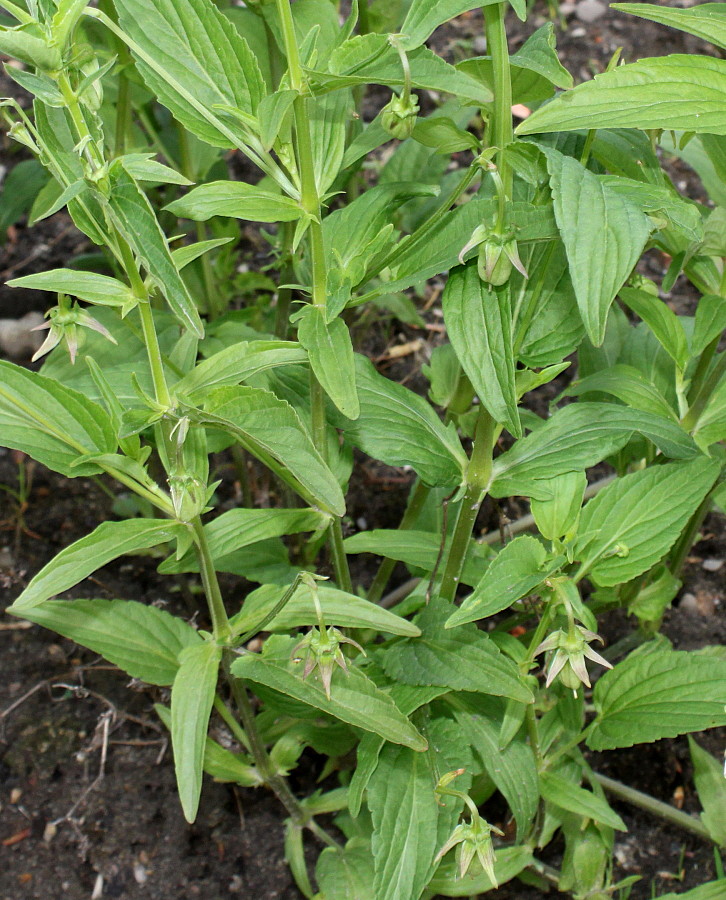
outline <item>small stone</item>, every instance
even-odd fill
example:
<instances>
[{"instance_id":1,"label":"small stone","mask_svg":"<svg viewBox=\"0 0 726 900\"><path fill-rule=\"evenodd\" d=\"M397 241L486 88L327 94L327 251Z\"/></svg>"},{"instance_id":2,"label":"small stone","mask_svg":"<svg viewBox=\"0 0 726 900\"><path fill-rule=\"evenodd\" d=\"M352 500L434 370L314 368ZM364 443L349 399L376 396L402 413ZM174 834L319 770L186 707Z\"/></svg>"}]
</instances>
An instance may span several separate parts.
<instances>
[{"instance_id":1,"label":"small stone","mask_svg":"<svg viewBox=\"0 0 726 900\"><path fill-rule=\"evenodd\" d=\"M361 516L356 521L356 525L360 530L364 531L368 529L368 525L367 521L365 517Z\"/></svg>"},{"instance_id":2,"label":"small stone","mask_svg":"<svg viewBox=\"0 0 726 900\"><path fill-rule=\"evenodd\" d=\"M19 788L13 788L10 793L9 797L10 803L14 805L18 803L22 796L22 790Z\"/></svg>"},{"instance_id":3,"label":"small stone","mask_svg":"<svg viewBox=\"0 0 726 900\"><path fill-rule=\"evenodd\" d=\"M51 842L57 833L57 827L53 822L48 822L45 827L43 834L43 840L47 845Z\"/></svg>"},{"instance_id":4,"label":"small stone","mask_svg":"<svg viewBox=\"0 0 726 900\"><path fill-rule=\"evenodd\" d=\"M678 608L692 615L711 616L715 613L715 602L713 596L706 591L700 590L696 594L689 592L685 593L681 598Z\"/></svg>"},{"instance_id":5,"label":"small stone","mask_svg":"<svg viewBox=\"0 0 726 900\"><path fill-rule=\"evenodd\" d=\"M475 53L482 55L486 54L487 50L486 39L483 35L479 35L474 39L473 46Z\"/></svg>"},{"instance_id":6,"label":"small stone","mask_svg":"<svg viewBox=\"0 0 726 900\"><path fill-rule=\"evenodd\" d=\"M135 862L133 866L133 873L134 879L136 883L141 885L146 883L148 879L148 875L146 870L143 864L139 862Z\"/></svg>"},{"instance_id":7,"label":"small stone","mask_svg":"<svg viewBox=\"0 0 726 900\"><path fill-rule=\"evenodd\" d=\"M724 564L724 560L720 559L705 559L702 563L702 568L709 572L717 572L722 568Z\"/></svg>"},{"instance_id":8,"label":"small stone","mask_svg":"<svg viewBox=\"0 0 726 900\"><path fill-rule=\"evenodd\" d=\"M12 358L23 359L31 356L40 346L43 341L43 336L33 329L44 322L43 314L33 311L28 313L20 319L0 319L0 350Z\"/></svg>"},{"instance_id":9,"label":"small stone","mask_svg":"<svg viewBox=\"0 0 726 900\"><path fill-rule=\"evenodd\" d=\"M581 0L577 4L575 12L578 19L586 24L590 24L601 18L607 10L607 6L599 0Z\"/></svg>"},{"instance_id":10,"label":"small stone","mask_svg":"<svg viewBox=\"0 0 726 900\"><path fill-rule=\"evenodd\" d=\"M573 14L576 9L576 3L572 2L564 2L559 5L559 12L561 16L566 17Z\"/></svg>"},{"instance_id":11,"label":"small stone","mask_svg":"<svg viewBox=\"0 0 726 900\"><path fill-rule=\"evenodd\" d=\"M5 546L6 547L0 547L0 568L12 569L14 564L14 557L9 547Z\"/></svg>"}]
</instances>

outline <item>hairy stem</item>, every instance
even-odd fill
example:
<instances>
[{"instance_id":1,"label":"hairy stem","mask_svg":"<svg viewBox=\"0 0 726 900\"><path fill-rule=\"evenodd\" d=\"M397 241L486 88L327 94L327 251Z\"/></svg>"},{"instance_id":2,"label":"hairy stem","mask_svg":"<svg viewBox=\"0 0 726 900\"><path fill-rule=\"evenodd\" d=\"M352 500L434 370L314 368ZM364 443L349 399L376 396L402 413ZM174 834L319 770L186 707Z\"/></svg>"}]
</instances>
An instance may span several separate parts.
<instances>
[{"instance_id":1,"label":"hairy stem","mask_svg":"<svg viewBox=\"0 0 726 900\"><path fill-rule=\"evenodd\" d=\"M712 844L712 839L707 830L700 820L663 802L601 774L593 773L595 779L606 791L627 802L659 817L687 831Z\"/></svg>"},{"instance_id":2,"label":"hairy stem","mask_svg":"<svg viewBox=\"0 0 726 900\"><path fill-rule=\"evenodd\" d=\"M206 535L199 516L196 516L192 522L196 552L199 564L202 582L210 613L214 638L218 643L224 643L231 637L231 629L225 608L216 571Z\"/></svg>"}]
</instances>

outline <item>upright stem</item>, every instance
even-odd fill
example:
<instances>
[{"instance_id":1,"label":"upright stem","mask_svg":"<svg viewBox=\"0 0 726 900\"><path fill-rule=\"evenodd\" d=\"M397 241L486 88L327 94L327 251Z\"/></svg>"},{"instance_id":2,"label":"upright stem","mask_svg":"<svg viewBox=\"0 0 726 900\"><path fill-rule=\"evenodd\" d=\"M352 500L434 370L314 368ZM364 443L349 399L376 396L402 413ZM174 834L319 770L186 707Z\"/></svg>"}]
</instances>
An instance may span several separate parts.
<instances>
[{"instance_id":1,"label":"upright stem","mask_svg":"<svg viewBox=\"0 0 726 900\"><path fill-rule=\"evenodd\" d=\"M229 672L230 667L235 658L233 651L225 650L223 656L223 667L227 674L230 687L250 749L257 768L264 780L274 792L286 809L295 825L308 828L322 841L331 847L339 847L338 843L319 826L315 822L311 813L305 809L293 794L285 778L277 772L258 731L254 713L244 684Z\"/></svg>"},{"instance_id":2,"label":"upright stem","mask_svg":"<svg viewBox=\"0 0 726 900\"><path fill-rule=\"evenodd\" d=\"M226 642L231 635L231 629L223 601L215 567L209 546L207 536L202 525L200 516L196 516L191 524L194 532L195 546L201 574L202 582L212 621L213 634L216 641L220 643Z\"/></svg>"},{"instance_id":3,"label":"upright stem","mask_svg":"<svg viewBox=\"0 0 726 900\"><path fill-rule=\"evenodd\" d=\"M466 554L476 518L491 478L492 466L492 455L496 423L483 404L479 411L471 457L467 471L466 490L459 511L453 535L448 559L440 591L441 596L450 601L454 599L463 568Z\"/></svg>"},{"instance_id":4,"label":"upright stem","mask_svg":"<svg viewBox=\"0 0 726 900\"><path fill-rule=\"evenodd\" d=\"M359 0L359 11L358 32L360 36L370 33L370 25L368 0Z\"/></svg>"},{"instance_id":5,"label":"upright stem","mask_svg":"<svg viewBox=\"0 0 726 900\"><path fill-rule=\"evenodd\" d=\"M312 304L322 309L326 308L327 286L327 275L319 193L317 187L310 129L309 99L302 94L305 86L290 4L290 0L276 0L282 27L291 89L299 92L294 102L295 142L301 186L301 205L310 218L308 230L308 241L312 279ZM313 441L323 458L327 459L327 435L325 411L325 394L312 369L310 376ZM352 586L347 560L342 545L342 525L337 517L331 525L329 535L330 550L335 570L336 580L342 589L350 591Z\"/></svg>"},{"instance_id":6,"label":"upright stem","mask_svg":"<svg viewBox=\"0 0 726 900\"><path fill-rule=\"evenodd\" d=\"M513 141L511 72L505 22L506 3L498 3L483 7L487 50L492 59L493 67L494 101L494 113L490 128L491 143L498 148L497 163L504 187L505 197L512 198L513 173L506 159L504 148Z\"/></svg>"}]
</instances>

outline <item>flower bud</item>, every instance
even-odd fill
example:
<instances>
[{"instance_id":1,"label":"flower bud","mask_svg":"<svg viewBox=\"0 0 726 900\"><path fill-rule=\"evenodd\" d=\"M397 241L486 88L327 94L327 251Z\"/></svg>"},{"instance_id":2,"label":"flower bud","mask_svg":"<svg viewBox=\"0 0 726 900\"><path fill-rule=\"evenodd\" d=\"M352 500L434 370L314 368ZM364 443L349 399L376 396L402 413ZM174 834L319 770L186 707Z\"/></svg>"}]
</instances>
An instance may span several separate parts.
<instances>
[{"instance_id":1,"label":"flower bud","mask_svg":"<svg viewBox=\"0 0 726 900\"><path fill-rule=\"evenodd\" d=\"M407 97L394 95L381 112L381 123L386 131L393 137L399 140L405 140L410 137L415 127L419 106L417 98L410 93Z\"/></svg>"}]
</instances>

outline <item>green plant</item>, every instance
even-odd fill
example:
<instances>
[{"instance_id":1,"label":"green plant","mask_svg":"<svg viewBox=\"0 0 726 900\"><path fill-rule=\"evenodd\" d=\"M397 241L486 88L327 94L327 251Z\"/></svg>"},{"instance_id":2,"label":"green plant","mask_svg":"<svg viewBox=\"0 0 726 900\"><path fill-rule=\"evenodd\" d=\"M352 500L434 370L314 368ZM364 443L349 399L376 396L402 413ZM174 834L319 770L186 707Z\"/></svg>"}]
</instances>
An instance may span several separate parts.
<instances>
[{"instance_id":1,"label":"green plant","mask_svg":"<svg viewBox=\"0 0 726 900\"><path fill-rule=\"evenodd\" d=\"M170 729L181 805L189 822L196 816L203 773L244 786L271 786L288 812L286 851L301 892L315 895L302 853L305 829L323 845L316 867L317 897L386 900L479 894L515 877L553 882L575 897L606 898L631 883L612 884L613 833L626 825L605 799L608 790L718 844L724 841L713 805L713 767L694 751L705 816L697 820L594 772L579 746L608 751L726 724L726 661L717 649L678 653L656 631L678 589L681 566L721 483L726 432L726 355L717 351L726 320L725 208L705 209L678 194L660 165L655 145L667 128L679 153L696 149L720 189L726 125L726 61L681 55L619 66L576 89L558 60L549 24L509 56L503 2L413 0L403 18L363 1L342 24L329 0L257 0L243 9L207 0L117 0L90 8L84 0L1 1L20 24L0 31L0 49L27 65L12 74L35 97L32 114L5 100L10 135L33 153L50 175L43 214L67 207L76 224L105 254L105 272L59 269L10 282L59 294L49 325L53 349L40 374L0 362L1 441L68 477L109 474L155 515L103 523L38 572L9 610L93 649L136 678L171 688L171 709L157 708ZM428 368L432 402L381 375L350 339L360 307L395 296L449 270L441 304L450 344L437 349ZM156 547L167 550L161 573L199 573L208 615L203 629L134 600L53 600L112 558ZM353 447L387 464L411 466L418 478L399 529L342 534ZM275 475L280 508L236 508L211 518L216 487L209 454L232 446L243 483L249 457ZM424 45L444 21L482 5L489 55L451 66ZM651 247L673 258L663 290L682 272L703 295L694 317L675 315L634 267ZM485 498L529 498L535 535L477 537L476 520ZM267 224L272 264L266 273L231 287L237 220ZM630 4L627 9L725 45L723 3L679 11ZM328 756L340 786L300 800L285 777L306 745ZM566 371L578 350L578 379L559 395L578 398L542 418L527 407L528 395ZM596 652L598 616L625 607L639 622L620 654ZM385 591L396 559L424 574L392 610ZM367 126L353 112L370 83L394 90L386 108ZM368 594L351 580L347 556L364 552L383 558ZM233 608L220 590L218 572L240 574L262 585ZM220 156L230 148L242 152L261 174L257 183L229 179ZM516 838L486 821L488 799L497 791L508 804ZM360 169L390 138L403 139L369 187ZM560 872L536 858L558 831L566 843ZM240 745L234 754L206 734L215 713ZM415 90L452 96L429 116L421 116ZM605 460L618 475L587 488L586 470ZM513 134L512 103L540 106ZM179 221L194 220L193 243L178 243ZM588 703L592 664L606 665ZM260 298L229 310L235 296L252 291ZM300 534L293 560L281 537ZM335 813L336 835L317 820ZM469 162L447 172L453 153ZM246 645L262 633L261 653Z\"/></svg>"}]
</instances>

